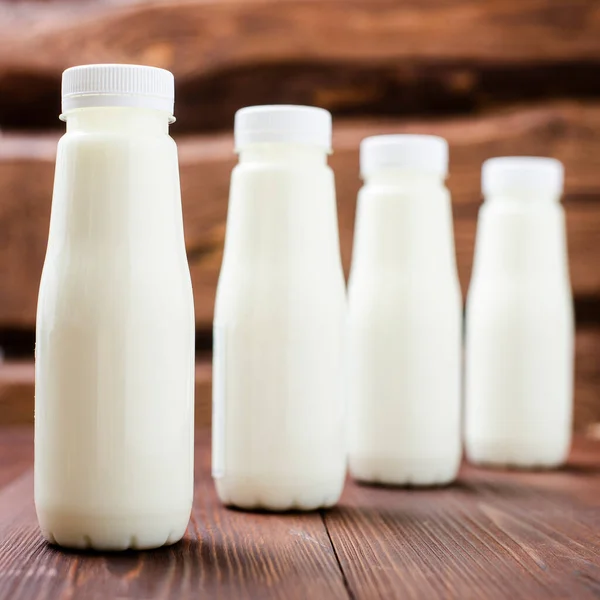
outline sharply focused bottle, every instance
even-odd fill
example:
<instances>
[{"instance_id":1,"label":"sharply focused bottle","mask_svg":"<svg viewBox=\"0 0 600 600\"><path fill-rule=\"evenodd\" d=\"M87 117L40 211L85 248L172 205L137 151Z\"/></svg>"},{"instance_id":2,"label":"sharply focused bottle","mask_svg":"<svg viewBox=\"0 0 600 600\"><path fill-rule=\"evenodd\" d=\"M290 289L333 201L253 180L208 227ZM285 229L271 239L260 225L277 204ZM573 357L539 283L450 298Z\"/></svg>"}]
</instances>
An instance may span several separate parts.
<instances>
[{"instance_id":1,"label":"sharply focused bottle","mask_svg":"<svg viewBox=\"0 0 600 600\"><path fill-rule=\"evenodd\" d=\"M482 183L485 200L479 214L474 265L467 305L466 376L466 451L471 462L505 466L528 467L554 467L565 461L570 446L572 417L573 357L574 321L567 255L564 213L560 203L563 184L563 169L561 163L553 159L529 157L508 157L488 160L483 166Z\"/></svg>"},{"instance_id":2,"label":"sharply focused bottle","mask_svg":"<svg viewBox=\"0 0 600 600\"><path fill-rule=\"evenodd\" d=\"M323 109L298 106L258 106L238 110L235 121L235 146L240 159L232 175L224 255L217 291L214 326L213 408L213 475L221 502L247 509L305 510L334 505L340 496L346 471L343 418L342 377L344 323L346 315L345 283L341 266L333 173L326 163L331 147L331 115Z\"/></svg>"},{"instance_id":3,"label":"sharply focused bottle","mask_svg":"<svg viewBox=\"0 0 600 600\"><path fill-rule=\"evenodd\" d=\"M348 355L347 387L350 400L349 431L349 463L351 475L362 481L399 485L435 485L448 483L456 477L461 457L461 366L462 302L456 267L450 195L444 183L448 167L448 148L445 139L432 136L408 135L386 135L363 139L360 156L363 187L359 192L352 263L349 284Z\"/></svg>"},{"instance_id":4,"label":"sharply focused bottle","mask_svg":"<svg viewBox=\"0 0 600 600\"><path fill-rule=\"evenodd\" d=\"M176 145L167 132L173 113L173 75L161 69L128 65L91 65L68 69L63 75L63 115L67 129L58 148L48 247L40 287L37 316L36 351L35 502L42 533L49 541L70 547L114 550L155 547L176 542L184 535L190 516L193 491L194 312L191 283L185 250Z\"/></svg>"}]
</instances>

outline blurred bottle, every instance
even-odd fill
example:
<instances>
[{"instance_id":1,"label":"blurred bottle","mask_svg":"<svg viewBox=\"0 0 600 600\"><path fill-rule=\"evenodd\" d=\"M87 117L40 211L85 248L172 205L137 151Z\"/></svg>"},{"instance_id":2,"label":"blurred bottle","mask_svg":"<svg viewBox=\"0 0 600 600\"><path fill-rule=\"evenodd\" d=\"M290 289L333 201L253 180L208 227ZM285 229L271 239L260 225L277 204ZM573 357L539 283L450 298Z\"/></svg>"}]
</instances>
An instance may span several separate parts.
<instances>
[{"instance_id":1,"label":"blurred bottle","mask_svg":"<svg viewBox=\"0 0 600 600\"><path fill-rule=\"evenodd\" d=\"M68 130L59 142L48 246L38 299L36 356L35 501L40 527L46 539L64 546L114 550L155 547L176 542L183 536L190 517L193 492L194 311L190 276L185 252L176 145L167 132L173 113L173 75L166 70L130 65L90 65L68 69L63 75L63 116Z\"/></svg>"},{"instance_id":2,"label":"blurred bottle","mask_svg":"<svg viewBox=\"0 0 600 600\"><path fill-rule=\"evenodd\" d=\"M344 323L346 315L345 286L340 256L333 173L326 163L331 146L331 115L323 109L297 106L263 106L241 109L235 118L235 142L239 160L232 176L224 256L217 291L214 326L213 407L213 475L221 502L248 509L305 510L336 504L343 487L346 466L343 429L341 383Z\"/></svg>"},{"instance_id":3,"label":"blurred bottle","mask_svg":"<svg viewBox=\"0 0 600 600\"><path fill-rule=\"evenodd\" d=\"M448 147L444 139L431 136L390 135L367 138L361 144L361 174L366 184L359 192L352 266L349 284L348 369L348 391L350 399L350 472L358 480L399 485L431 485L448 483L456 477L461 455L460 407L462 300L458 281L453 236L450 194L444 184L448 166Z\"/></svg>"},{"instance_id":4,"label":"blurred bottle","mask_svg":"<svg viewBox=\"0 0 600 600\"><path fill-rule=\"evenodd\" d=\"M567 257L564 213L560 203L563 184L563 169L561 163L553 159L528 157L507 157L488 160L483 166L482 183L485 200L479 214L473 274L467 302L466 377L466 447L468 458L475 463L522 467L553 467L561 464L567 456L571 439L574 323Z\"/></svg>"}]
</instances>

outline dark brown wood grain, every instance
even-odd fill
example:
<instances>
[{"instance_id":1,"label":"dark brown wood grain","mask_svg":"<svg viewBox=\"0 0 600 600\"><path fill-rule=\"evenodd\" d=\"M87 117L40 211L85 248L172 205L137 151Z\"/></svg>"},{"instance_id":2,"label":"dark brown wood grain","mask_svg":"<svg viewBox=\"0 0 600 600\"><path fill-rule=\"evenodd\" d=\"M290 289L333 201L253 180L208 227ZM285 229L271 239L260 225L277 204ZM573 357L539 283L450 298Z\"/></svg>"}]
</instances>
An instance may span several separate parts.
<instances>
[{"instance_id":1,"label":"dark brown wood grain","mask_svg":"<svg viewBox=\"0 0 600 600\"><path fill-rule=\"evenodd\" d=\"M575 354L575 394L574 425L576 432L584 432L592 428L600 429L600 342L600 326L592 326L584 328L579 328L576 333ZM19 362L11 361L0 364L0 426L31 424L33 420L34 396L34 366L32 360ZM195 407L195 422L197 428L209 428L211 423L212 366L210 356L199 357L196 368Z\"/></svg>"},{"instance_id":2,"label":"dark brown wood grain","mask_svg":"<svg viewBox=\"0 0 600 600\"><path fill-rule=\"evenodd\" d=\"M271 103L315 104L331 110L338 116L385 116L468 113L516 101L544 101L560 98L598 98L600 92L599 8L595 0L485 0L398 2L390 0L230 0L224 3L217 0L92 0L14 1L0 0L0 129L59 128L56 116L60 109L60 77L63 69L74 64L101 62L131 62L167 67L176 73L178 129L184 132L229 129L235 110L245 105Z\"/></svg>"},{"instance_id":3,"label":"dark brown wood grain","mask_svg":"<svg viewBox=\"0 0 600 600\"><path fill-rule=\"evenodd\" d=\"M478 0L407 2L384 0L285 0L254 0L102 1L4 2L0 2L0 129L57 128L61 70L74 64L101 62L131 62L166 67L176 73L178 129L188 132L229 129L234 112L243 105L273 103L315 104L345 116L451 114L472 112L501 103L571 97L598 97L600 93L600 10L595 0L523 0Z\"/></svg>"},{"instance_id":4,"label":"dark brown wood grain","mask_svg":"<svg viewBox=\"0 0 600 600\"><path fill-rule=\"evenodd\" d=\"M505 62L597 59L600 51L599 31L600 7L592 0L522 0L518 2L511 0L463 0L459 3L443 0L396 2L388 0L303 0L165 1L120 0L116 2L25 2L20 6L2 5L0 25L0 75L8 69L34 70L58 73L76 59L79 64L119 60L154 64L173 69L182 77L246 63L273 62L274 58L287 62L325 58L366 63L415 59L459 59L484 62L499 59Z\"/></svg>"},{"instance_id":5,"label":"dark brown wood grain","mask_svg":"<svg viewBox=\"0 0 600 600\"><path fill-rule=\"evenodd\" d=\"M600 328L596 326L584 329L579 329L576 336L575 397L575 412L574 419L576 430L583 431L592 424L600 428Z\"/></svg>"},{"instance_id":6,"label":"dark brown wood grain","mask_svg":"<svg viewBox=\"0 0 600 600\"><path fill-rule=\"evenodd\" d=\"M399 3L388 0L300 0L168 1L69 2L57 0L51 3L24 2L19 6L3 3L0 24L0 74L14 68L58 73L75 59L81 64L114 60L146 62L173 69L183 77L246 63L273 62L274 58L288 62L325 58L366 63L413 59L446 60L459 58L470 62L500 60L505 62L597 59L600 48L598 34L600 7L592 0L524 0L517 2L510 0L463 0L459 3L444 0L414 1Z\"/></svg>"},{"instance_id":7,"label":"dark brown wood grain","mask_svg":"<svg viewBox=\"0 0 600 600\"><path fill-rule=\"evenodd\" d=\"M351 593L354 598L443 599L567 598L588 599L597 598L600 590L600 456L596 447L594 458L582 463L575 460L558 472L528 474L485 471L467 467L462 470L459 481L448 488L419 491L349 486L341 506L325 514L325 521Z\"/></svg>"},{"instance_id":8,"label":"dark brown wood grain","mask_svg":"<svg viewBox=\"0 0 600 600\"><path fill-rule=\"evenodd\" d=\"M494 65L498 68L520 64L537 66L597 63L600 52L600 8L595 0L486 0L395 2L388 0L308 0L154 1L72 2L56 0L52 2L0 3L0 109L5 125L26 118L18 107L25 103L31 122L58 109L58 83L62 69L77 64L100 62L129 62L155 65L173 70L180 84L181 108L191 126L200 112L205 123L207 108L221 105L212 98L218 91L220 73L242 71L231 90L243 104L252 99L252 90L264 90L273 101L304 101L299 93L277 98L277 72L260 85L248 80L257 66L284 71L291 66L308 65L308 77L297 71L296 84L310 97L319 88L319 100L326 107L337 108L375 103L400 81L395 104L402 104L405 83L421 78L415 98L449 97L445 90L468 88L476 66ZM459 66L441 77L434 74L410 77L415 68L449 64ZM329 77L329 85L322 80L352 64L346 75ZM315 68L320 65L322 85L317 85ZM564 81L577 79L575 71L566 77L553 77ZM381 75L374 79L372 67L379 68ZM595 79L585 76L586 86ZM204 90L193 89L204 82Z\"/></svg>"},{"instance_id":9,"label":"dark brown wood grain","mask_svg":"<svg viewBox=\"0 0 600 600\"><path fill-rule=\"evenodd\" d=\"M30 468L33 460L33 429L30 425L25 427L7 427L4 423L1 427L0 442L0 490L11 481L16 478ZM2 415L1 409L0 407L0 415ZM0 417L0 424L2 420Z\"/></svg>"},{"instance_id":10,"label":"dark brown wood grain","mask_svg":"<svg viewBox=\"0 0 600 600\"><path fill-rule=\"evenodd\" d=\"M0 422L3 426L24 424L33 422L34 408L34 364L32 360L26 361L12 361L0 363Z\"/></svg>"},{"instance_id":11,"label":"dark brown wood grain","mask_svg":"<svg viewBox=\"0 0 600 600\"><path fill-rule=\"evenodd\" d=\"M411 490L361 487L349 482L338 508L323 513L270 515L227 510L218 503L210 477L208 432L197 433L195 498L192 519L184 540L171 548L149 552L108 554L65 552L45 544L38 531L32 499L31 430L0 430L0 515L0 600L131 600L213 598L282 599L331 598L365 600L384 598L470 599L597 598L600 591L600 443L578 438L567 467L554 472L525 473L481 470L465 465L456 484L443 489ZM26 456L28 471L20 476L6 478L7 458Z\"/></svg>"},{"instance_id":12,"label":"dark brown wood grain","mask_svg":"<svg viewBox=\"0 0 600 600\"><path fill-rule=\"evenodd\" d=\"M338 118L402 118L455 116L475 113L520 102L549 102L562 98L596 99L600 97L600 55L596 61L566 62L555 60L549 64L533 62L475 64L463 61L423 62L412 63L406 60L400 62L364 64L344 61L330 62L326 57L312 62L285 62L246 64L176 80L176 131L183 133L201 133L230 130L236 110L243 106L266 104L294 104L315 105L328 109ZM50 75L44 71L11 71L0 77L0 130L60 130L61 124L56 117L60 111L60 72Z\"/></svg>"},{"instance_id":13,"label":"dark brown wood grain","mask_svg":"<svg viewBox=\"0 0 600 600\"><path fill-rule=\"evenodd\" d=\"M185 539L176 546L152 552L112 554L79 554L60 551L47 545L39 536L32 499L32 471L0 490L0 599L7 600L149 600L154 598L180 600L196 598L257 598L289 600L311 598L343 599L349 597L320 513L274 515L246 513L224 509L217 500L210 476L208 434L199 435L196 457L196 480L193 516Z\"/></svg>"},{"instance_id":14,"label":"dark brown wood grain","mask_svg":"<svg viewBox=\"0 0 600 600\"><path fill-rule=\"evenodd\" d=\"M325 57L317 62L263 63L244 65L176 82L176 110L178 118L177 130L183 132L202 132L230 130L235 111L243 106L267 104L295 104L316 105L330 110L336 118L402 118L456 116L475 113L521 102L547 102L565 98L596 99L600 97L600 53L597 61L573 62L557 61L541 65L535 62L475 64L462 61L424 62L405 59L388 63L327 62ZM8 128L57 128L56 115L58 81L32 73L21 79L18 98L13 93L0 96L0 128L5 121ZM14 89L11 76L0 81L0 94L3 88ZM40 102L42 97L53 98L53 104Z\"/></svg>"},{"instance_id":15,"label":"dark brown wood grain","mask_svg":"<svg viewBox=\"0 0 600 600\"><path fill-rule=\"evenodd\" d=\"M554 156L564 162L566 169L566 207L572 284L577 297L600 297L600 177L600 104L562 103L548 106L518 108L475 117L430 121L336 122L334 126L334 153L329 161L336 174L341 251L346 274L350 265L356 197L360 184L358 173L358 148L360 140L367 135L394 132L416 132L442 135L450 141L451 155L449 187L453 195L456 243L460 278L464 294L467 289L473 252L477 211L480 201L480 170L482 161L491 156L521 154ZM2 278L0 289L0 328L12 327L33 328L39 282L45 252L49 221L57 135L5 135L0 142L0 271ZM216 284L222 257L230 173L235 163L231 134L199 136L178 136L186 240L195 296L196 320L199 328L209 329L212 321Z\"/></svg>"}]
</instances>

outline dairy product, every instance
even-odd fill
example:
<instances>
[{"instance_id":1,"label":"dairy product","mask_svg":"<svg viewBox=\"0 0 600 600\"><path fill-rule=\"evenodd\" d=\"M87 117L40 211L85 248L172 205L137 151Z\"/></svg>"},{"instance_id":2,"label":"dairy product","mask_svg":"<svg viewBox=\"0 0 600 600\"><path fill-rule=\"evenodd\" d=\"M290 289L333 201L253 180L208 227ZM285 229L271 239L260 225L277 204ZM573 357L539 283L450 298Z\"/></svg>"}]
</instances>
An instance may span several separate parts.
<instances>
[{"instance_id":1,"label":"dairy product","mask_svg":"<svg viewBox=\"0 0 600 600\"><path fill-rule=\"evenodd\" d=\"M462 303L455 258L450 195L444 184L448 166L447 141L433 136L405 135L385 135L364 139L361 145L361 173L365 183L359 193L352 264L349 283L348 356L349 432L349 465L352 476L362 481L401 485L432 485L448 483L455 478L461 458L460 408Z\"/></svg>"},{"instance_id":2,"label":"dairy product","mask_svg":"<svg viewBox=\"0 0 600 600\"><path fill-rule=\"evenodd\" d=\"M507 157L488 160L483 166L483 188L485 200L479 214L474 265L467 305L466 386L466 452L471 462L514 467L551 467L559 465L565 460L571 440L574 324L566 247L564 213L560 204L563 176L562 164L553 159L530 157Z\"/></svg>"},{"instance_id":3,"label":"dairy product","mask_svg":"<svg viewBox=\"0 0 600 600\"><path fill-rule=\"evenodd\" d=\"M221 502L247 509L287 510L292 509L309 510L337 503L345 478L343 399L341 395L344 323L346 312L345 287L340 257L333 173L326 163L331 143L331 117L327 111L310 107L286 106L249 107L236 113L235 138L239 161L232 174L224 257L217 290L214 325L213 408L213 475Z\"/></svg>"},{"instance_id":4,"label":"dairy product","mask_svg":"<svg viewBox=\"0 0 600 600\"><path fill-rule=\"evenodd\" d=\"M70 547L115 550L155 547L176 542L183 536L189 520L193 491L194 312L191 284L184 243L176 145L167 132L173 109L173 75L160 69L123 65L92 65L67 70L63 76L63 115L68 131L59 141L48 246L39 293L36 342L35 502L42 534L51 542Z\"/></svg>"}]
</instances>

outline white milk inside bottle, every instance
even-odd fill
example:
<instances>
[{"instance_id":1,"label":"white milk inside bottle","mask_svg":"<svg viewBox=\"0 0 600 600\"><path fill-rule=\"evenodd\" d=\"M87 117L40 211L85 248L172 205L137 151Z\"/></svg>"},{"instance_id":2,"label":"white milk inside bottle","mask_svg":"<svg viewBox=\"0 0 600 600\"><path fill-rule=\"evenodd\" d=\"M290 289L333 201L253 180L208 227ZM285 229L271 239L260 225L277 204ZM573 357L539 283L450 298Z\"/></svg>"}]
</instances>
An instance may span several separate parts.
<instances>
[{"instance_id":1,"label":"white milk inside bottle","mask_svg":"<svg viewBox=\"0 0 600 600\"><path fill-rule=\"evenodd\" d=\"M345 457L341 377L346 306L345 287L340 257L333 172L326 163L331 146L331 115L323 109L297 106L263 106L244 108L235 115L235 141L239 162L232 175L224 255L217 291L214 326L213 405L213 475L221 502L247 509L287 510L294 509L308 510L336 504L345 479Z\"/></svg>"},{"instance_id":2,"label":"white milk inside bottle","mask_svg":"<svg viewBox=\"0 0 600 600\"><path fill-rule=\"evenodd\" d=\"M70 547L115 550L156 547L178 541L184 534L190 517L193 489L194 314L192 292L184 242L176 145L167 132L173 111L173 75L161 69L128 65L92 65L68 69L63 75L63 116L68 131L59 141L48 246L40 287L37 317L35 455L35 503L42 534L51 542Z\"/></svg>"},{"instance_id":3,"label":"white milk inside bottle","mask_svg":"<svg viewBox=\"0 0 600 600\"><path fill-rule=\"evenodd\" d=\"M462 303L456 268L450 195L444 184L448 166L448 148L445 139L432 136L406 135L388 135L368 138L361 143L361 174L365 183L359 193L352 264L349 282L348 358L348 391L350 399L349 435L349 463L351 475L362 481L399 485L432 485L449 483L456 476L461 456L460 408Z\"/></svg>"},{"instance_id":4,"label":"white milk inside bottle","mask_svg":"<svg viewBox=\"0 0 600 600\"><path fill-rule=\"evenodd\" d=\"M574 318L568 268L564 214L560 203L563 181L562 164L554 159L527 157L507 157L488 160L483 166L482 181L485 200L479 214L474 265L467 305L466 392L466 451L471 462L514 467L553 467L561 464L567 456L571 440Z\"/></svg>"}]
</instances>

